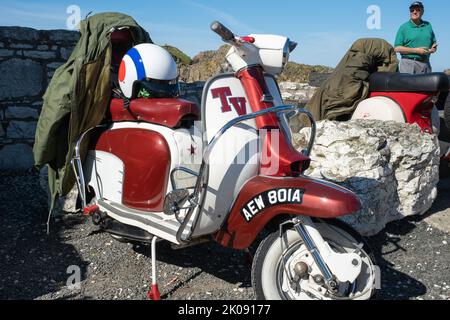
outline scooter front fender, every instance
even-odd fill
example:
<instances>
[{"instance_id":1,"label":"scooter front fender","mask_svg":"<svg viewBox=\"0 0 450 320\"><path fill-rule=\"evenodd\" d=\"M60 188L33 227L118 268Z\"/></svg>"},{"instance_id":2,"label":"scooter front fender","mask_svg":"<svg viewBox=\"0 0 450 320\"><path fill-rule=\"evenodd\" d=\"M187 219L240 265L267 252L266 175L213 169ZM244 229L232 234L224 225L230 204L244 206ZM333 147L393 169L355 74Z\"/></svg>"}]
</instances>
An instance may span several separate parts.
<instances>
[{"instance_id":1,"label":"scooter front fender","mask_svg":"<svg viewBox=\"0 0 450 320\"><path fill-rule=\"evenodd\" d=\"M338 185L328 182L306 177L288 178L266 177L258 176L249 180L242 188L230 211L225 223L219 231L214 234L215 240L223 246L238 249L244 249L249 247L256 237L273 218L279 215L300 215L321 218L334 218L354 213L361 209L361 203L358 197L351 191Z\"/></svg>"}]
</instances>

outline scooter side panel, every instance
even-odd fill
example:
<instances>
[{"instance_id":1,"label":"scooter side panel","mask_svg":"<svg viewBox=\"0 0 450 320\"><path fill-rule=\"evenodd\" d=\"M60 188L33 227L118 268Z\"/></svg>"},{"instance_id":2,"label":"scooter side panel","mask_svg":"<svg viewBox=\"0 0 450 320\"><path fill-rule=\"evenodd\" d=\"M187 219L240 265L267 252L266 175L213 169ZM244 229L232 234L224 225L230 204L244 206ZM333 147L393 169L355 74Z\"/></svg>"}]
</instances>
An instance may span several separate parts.
<instances>
[{"instance_id":1,"label":"scooter side panel","mask_svg":"<svg viewBox=\"0 0 450 320\"><path fill-rule=\"evenodd\" d=\"M171 157L170 150L164 137L159 133L155 131L138 128L121 128L123 129L109 130L105 131L99 138L94 149L101 151L111 153L123 161L124 165L124 173L122 203L127 206L140 210L158 212L162 211L165 196L167 188Z\"/></svg>"},{"instance_id":2,"label":"scooter side panel","mask_svg":"<svg viewBox=\"0 0 450 320\"><path fill-rule=\"evenodd\" d=\"M385 97L371 97L360 102L352 116L351 120L362 119L374 119L378 120L387 121L392 120L401 123L406 123L406 119L404 114L400 106L393 100L389 98Z\"/></svg>"},{"instance_id":3,"label":"scooter side panel","mask_svg":"<svg viewBox=\"0 0 450 320\"><path fill-rule=\"evenodd\" d=\"M361 203L358 197L351 191L342 187L328 182L304 177L296 178L278 178L258 176L248 181L242 189L231 210L226 222L221 230L214 235L215 240L224 246L239 249L244 249L249 247L256 237L271 219L279 215L301 215L320 218L333 218L353 213L361 209Z\"/></svg>"},{"instance_id":4,"label":"scooter side panel","mask_svg":"<svg viewBox=\"0 0 450 320\"><path fill-rule=\"evenodd\" d=\"M431 116L432 110L434 106L431 100L432 96L428 94L422 93L400 92L371 92L370 97L384 96L393 100L400 106L406 118L406 122L411 124L416 123L419 125L422 130L432 133L433 131L431 120Z\"/></svg>"},{"instance_id":5,"label":"scooter side panel","mask_svg":"<svg viewBox=\"0 0 450 320\"><path fill-rule=\"evenodd\" d=\"M88 186L92 187L98 198L106 198L118 203L122 203L123 181L123 174L124 170L123 162L116 156L108 152L97 150L90 150L87 155L83 170L85 174L85 180Z\"/></svg>"}]
</instances>

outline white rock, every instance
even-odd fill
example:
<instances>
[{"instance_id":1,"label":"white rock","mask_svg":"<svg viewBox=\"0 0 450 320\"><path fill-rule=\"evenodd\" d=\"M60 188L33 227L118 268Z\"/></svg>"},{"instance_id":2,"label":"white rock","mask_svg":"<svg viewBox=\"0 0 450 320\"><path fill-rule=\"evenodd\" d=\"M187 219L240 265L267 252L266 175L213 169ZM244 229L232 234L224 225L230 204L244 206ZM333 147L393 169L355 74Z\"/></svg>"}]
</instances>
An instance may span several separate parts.
<instances>
[{"instance_id":1,"label":"white rock","mask_svg":"<svg viewBox=\"0 0 450 320\"><path fill-rule=\"evenodd\" d=\"M326 179L340 184L354 191L361 199L363 203L363 209L356 214L342 218L364 235L372 235L382 230L388 222L400 219L410 215L422 214L429 210L437 195L439 156L437 143L434 137L426 133L421 133L419 126L389 122L385 122L373 120L360 120L345 122L322 121L317 123L317 135L316 142L311 155L311 165L305 174L318 178ZM293 135L294 143L298 149L304 149L310 134L308 127Z\"/></svg>"}]
</instances>

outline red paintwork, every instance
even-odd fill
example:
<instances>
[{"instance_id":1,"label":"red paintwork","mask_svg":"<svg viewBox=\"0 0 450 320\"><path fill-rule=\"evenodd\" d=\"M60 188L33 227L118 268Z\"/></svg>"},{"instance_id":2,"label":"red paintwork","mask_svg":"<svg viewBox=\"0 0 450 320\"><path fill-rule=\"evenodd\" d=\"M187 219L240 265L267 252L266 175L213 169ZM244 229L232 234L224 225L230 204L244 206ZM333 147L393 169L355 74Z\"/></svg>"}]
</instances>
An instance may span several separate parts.
<instances>
[{"instance_id":1,"label":"red paintwork","mask_svg":"<svg viewBox=\"0 0 450 320\"><path fill-rule=\"evenodd\" d=\"M149 99L141 98L131 100L128 109L124 108L124 100L115 98L111 100L110 107L110 113L114 122L125 121L141 121L153 123L166 126L172 128L177 127L182 119L186 117L192 117L197 121L200 117L199 107L194 103L186 100L169 98L159 99Z\"/></svg>"},{"instance_id":2,"label":"red paintwork","mask_svg":"<svg viewBox=\"0 0 450 320\"><path fill-rule=\"evenodd\" d=\"M268 129L265 135L260 129L260 138L265 142L266 150L262 149L261 157L260 174L266 176L297 176L309 167L310 162L310 158L298 152L286 138L280 129ZM297 162L297 167L291 166ZM277 168L273 166L279 166Z\"/></svg>"},{"instance_id":3,"label":"red paintwork","mask_svg":"<svg viewBox=\"0 0 450 320\"><path fill-rule=\"evenodd\" d=\"M118 75L118 78L120 82L123 82L125 78L126 72L126 65L124 60L122 60L120 64Z\"/></svg>"},{"instance_id":4,"label":"red paintwork","mask_svg":"<svg viewBox=\"0 0 450 320\"><path fill-rule=\"evenodd\" d=\"M89 205L91 206L86 206L83 210L83 214L85 215L89 215L93 213L98 211L99 210L99 206L97 205Z\"/></svg>"},{"instance_id":5,"label":"red paintwork","mask_svg":"<svg viewBox=\"0 0 450 320\"><path fill-rule=\"evenodd\" d=\"M297 151L287 139L284 134L279 125L278 120L274 114L270 114L255 118L258 129L268 129L267 135L263 137L263 144L268 152L263 152L261 163L260 174L268 176L296 176L309 167L310 158ZM274 106L273 102L262 102L263 95L270 96L270 92L266 83L262 67L258 66L254 66L243 70L237 74L237 78L240 79L248 98L253 112L263 110ZM278 169L273 171L273 163L278 162ZM277 139L273 139L272 135L275 130L279 133L276 137ZM294 170L292 164L298 164Z\"/></svg>"},{"instance_id":6,"label":"red paintwork","mask_svg":"<svg viewBox=\"0 0 450 320\"><path fill-rule=\"evenodd\" d=\"M380 96L387 97L393 99L402 109L406 119L406 122L412 124L417 123L423 131L427 132L432 133L431 113L433 106L431 99L432 95L424 93L398 92L371 92L369 97L373 97Z\"/></svg>"},{"instance_id":7,"label":"red paintwork","mask_svg":"<svg viewBox=\"0 0 450 320\"><path fill-rule=\"evenodd\" d=\"M231 107L229 101L233 106L238 115L241 116L246 114L246 99L243 97L230 97L228 100L228 97L232 95L231 89L228 87L220 87L218 88L211 89L211 92L213 99L219 98L221 102L221 109L222 113L230 112L232 111Z\"/></svg>"},{"instance_id":8,"label":"red paintwork","mask_svg":"<svg viewBox=\"0 0 450 320\"><path fill-rule=\"evenodd\" d=\"M250 103L253 112L255 112L269 108L273 107L275 105L271 102L261 102L263 95L270 95L269 90L265 81L263 70L259 65L254 67L247 68L237 73L237 78L241 81ZM274 128L278 127L278 122L276 117L274 113L255 118L258 129L270 128Z\"/></svg>"},{"instance_id":9,"label":"red paintwork","mask_svg":"<svg viewBox=\"0 0 450 320\"><path fill-rule=\"evenodd\" d=\"M147 293L147 295L148 299L157 301L161 299L160 297L160 293L157 284L153 284L152 283L151 288Z\"/></svg>"},{"instance_id":10,"label":"red paintwork","mask_svg":"<svg viewBox=\"0 0 450 320\"><path fill-rule=\"evenodd\" d=\"M344 188L326 182L322 182L302 177L298 178L274 178L257 176L248 181L241 190L231 210L226 223L221 230L214 234L215 240L225 247L231 247L237 249L244 249L249 247L259 233L272 218L281 214L301 215L322 218L333 218L353 213L361 209L361 203L358 197L350 191ZM250 222L246 221L240 212L241 208L256 195L268 190L278 188L301 188L305 190L303 198L302 204L282 204L267 208L256 214Z\"/></svg>"},{"instance_id":11,"label":"red paintwork","mask_svg":"<svg viewBox=\"0 0 450 320\"><path fill-rule=\"evenodd\" d=\"M255 38L250 36L242 36L244 37L240 37L240 40L244 42L253 43L255 42Z\"/></svg>"},{"instance_id":12,"label":"red paintwork","mask_svg":"<svg viewBox=\"0 0 450 320\"><path fill-rule=\"evenodd\" d=\"M122 201L124 205L133 208L146 211L161 212L163 209L163 205L167 187L171 160L169 147L164 137L157 132L145 129L129 128L109 130L102 133L95 144L95 150L105 151L113 154L122 160L124 164L124 171L123 192Z\"/></svg>"}]
</instances>

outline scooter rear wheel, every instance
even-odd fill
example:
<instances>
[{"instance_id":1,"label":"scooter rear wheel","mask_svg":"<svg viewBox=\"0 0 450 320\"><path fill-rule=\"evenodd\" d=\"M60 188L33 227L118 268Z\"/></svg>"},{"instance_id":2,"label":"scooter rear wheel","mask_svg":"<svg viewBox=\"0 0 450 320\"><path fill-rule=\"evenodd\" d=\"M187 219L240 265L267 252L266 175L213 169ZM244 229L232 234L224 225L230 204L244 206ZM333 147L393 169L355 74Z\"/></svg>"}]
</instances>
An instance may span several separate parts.
<instances>
[{"instance_id":1,"label":"scooter rear wheel","mask_svg":"<svg viewBox=\"0 0 450 320\"><path fill-rule=\"evenodd\" d=\"M352 299L365 300L370 299L376 295L376 269L374 259L370 249L361 236L337 221L331 224L322 222L315 222L318 229L322 236L336 252L353 252L360 243L364 245L359 251L363 264L363 269L354 283L339 284L338 295L331 293L320 280L320 273L315 263L297 232L292 229L286 230L283 236L286 240L286 245L282 247L278 231L273 232L261 242L254 257L252 269L252 283L257 299L268 300L307 300L320 299L343 300ZM286 270L290 270L299 262L305 262L308 267L308 272L302 277L297 286L290 285Z\"/></svg>"}]
</instances>

